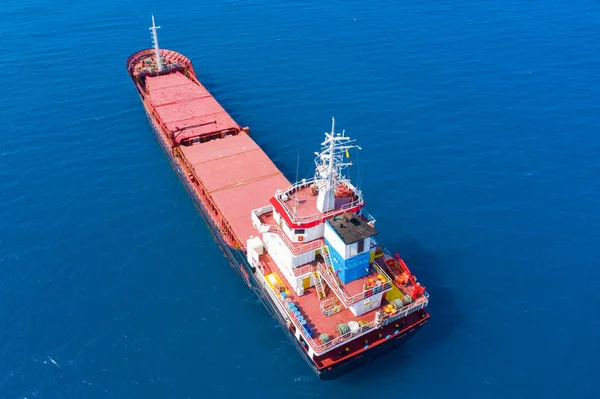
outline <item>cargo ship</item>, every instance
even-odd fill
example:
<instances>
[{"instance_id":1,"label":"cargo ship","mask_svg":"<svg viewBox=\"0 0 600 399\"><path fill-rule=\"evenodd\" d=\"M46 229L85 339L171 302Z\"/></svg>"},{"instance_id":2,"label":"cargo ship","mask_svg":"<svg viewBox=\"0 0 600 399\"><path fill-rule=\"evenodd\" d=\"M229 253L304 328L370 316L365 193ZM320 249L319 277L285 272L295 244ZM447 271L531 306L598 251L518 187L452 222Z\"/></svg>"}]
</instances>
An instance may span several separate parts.
<instances>
[{"instance_id":1,"label":"cargo ship","mask_svg":"<svg viewBox=\"0 0 600 399\"><path fill-rule=\"evenodd\" d=\"M136 52L126 60L127 70L138 92L155 136L232 266L248 286L255 292L310 366L321 379L332 379L360 366L404 343L430 319L426 309L429 295L397 253L393 255L380 244L374 218L366 211L362 193L342 172L353 163L351 153L361 149L347 134L335 132L335 119L316 152L314 177L291 183L250 136L249 128L238 125L200 82L189 59L180 53L159 47L156 24L152 15L153 47Z\"/></svg>"}]
</instances>

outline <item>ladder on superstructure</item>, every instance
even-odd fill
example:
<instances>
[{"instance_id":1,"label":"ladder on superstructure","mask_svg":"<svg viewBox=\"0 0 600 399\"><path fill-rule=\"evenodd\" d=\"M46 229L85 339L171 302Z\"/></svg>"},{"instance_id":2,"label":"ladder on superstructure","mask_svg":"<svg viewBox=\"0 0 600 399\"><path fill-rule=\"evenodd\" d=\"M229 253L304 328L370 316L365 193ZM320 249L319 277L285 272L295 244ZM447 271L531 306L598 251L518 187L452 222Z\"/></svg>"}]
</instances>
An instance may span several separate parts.
<instances>
[{"instance_id":1,"label":"ladder on superstructure","mask_svg":"<svg viewBox=\"0 0 600 399\"><path fill-rule=\"evenodd\" d=\"M321 300L325 298L326 297L326 293L324 287L321 277L320 273L318 271L314 271L313 274L314 281L315 283L315 287L317 291L319 299Z\"/></svg>"},{"instance_id":2,"label":"ladder on superstructure","mask_svg":"<svg viewBox=\"0 0 600 399\"><path fill-rule=\"evenodd\" d=\"M334 269L327 245L323 245L321 248L321 252L323 255L324 260L328 270L333 273L334 273Z\"/></svg>"},{"instance_id":3,"label":"ladder on superstructure","mask_svg":"<svg viewBox=\"0 0 600 399\"><path fill-rule=\"evenodd\" d=\"M319 262L317 265L317 272L320 273L321 277L339 300L338 303L346 308L353 303L354 303L353 298L348 299L342 287L339 283L339 279L336 274L328 247L326 244L321 247L320 251L325 262L324 264Z\"/></svg>"},{"instance_id":4,"label":"ladder on superstructure","mask_svg":"<svg viewBox=\"0 0 600 399\"><path fill-rule=\"evenodd\" d=\"M321 298L321 292L319 287L323 288L323 284L321 274L318 269L315 272L315 285L319 294L319 298L322 299L320 303L320 307L322 312L325 316L330 316L340 311L341 309L341 305L337 297L335 295L333 298L325 299L326 297L324 290L322 291L323 295ZM321 253L325 261L325 267L329 272L334 273L334 270L327 245L323 245L321 248Z\"/></svg>"}]
</instances>

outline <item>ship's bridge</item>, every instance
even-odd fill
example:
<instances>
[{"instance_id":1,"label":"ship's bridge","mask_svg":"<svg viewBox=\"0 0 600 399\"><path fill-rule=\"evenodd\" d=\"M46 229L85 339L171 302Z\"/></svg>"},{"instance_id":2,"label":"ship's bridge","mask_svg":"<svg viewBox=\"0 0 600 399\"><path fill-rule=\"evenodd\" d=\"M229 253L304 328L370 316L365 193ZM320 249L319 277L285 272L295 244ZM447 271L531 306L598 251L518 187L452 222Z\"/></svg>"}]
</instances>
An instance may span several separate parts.
<instances>
[{"instance_id":1,"label":"ship's bridge","mask_svg":"<svg viewBox=\"0 0 600 399\"><path fill-rule=\"evenodd\" d=\"M342 173L344 169L352 165L349 150L354 149L362 149L350 138L343 133L335 133L335 119L332 118L332 125L331 132L325 132L325 139L321 144L321 152L315 152L315 174L313 179L304 179L283 191L278 191L270 201L276 212L280 214L287 224L289 228L298 229L314 227L322 223L327 219L345 212L358 212L364 204L362 194Z\"/></svg>"},{"instance_id":2,"label":"ship's bridge","mask_svg":"<svg viewBox=\"0 0 600 399\"><path fill-rule=\"evenodd\" d=\"M348 212L358 212L364 205L362 194L349 180L345 179L338 180L333 190L334 195L333 208L328 210L322 211L318 209L318 188L316 179L305 179L293 185L287 189L276 193L270 202L273 207L282 217L290 228L308 228L313 227L334 216Z\"/></svg>"}]
</instances>

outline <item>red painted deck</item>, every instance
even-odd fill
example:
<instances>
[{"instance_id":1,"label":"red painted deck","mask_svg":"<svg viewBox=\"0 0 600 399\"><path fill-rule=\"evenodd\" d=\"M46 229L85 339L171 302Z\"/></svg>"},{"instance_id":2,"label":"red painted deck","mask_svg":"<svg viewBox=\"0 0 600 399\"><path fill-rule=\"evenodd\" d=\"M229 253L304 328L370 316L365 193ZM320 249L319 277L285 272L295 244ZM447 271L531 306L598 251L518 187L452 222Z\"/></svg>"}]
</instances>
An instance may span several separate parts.
<instances>
[{"instance_id":1,"label":"red painted deck","mask_svg":"<svg viewBox=\"0 0 600 399\"><path fill-rule=\"evenodd\" d=\"M182 100L206 97L210 97L211 95L206 88L193 82L181 73L177 72L169 75L159 76L154 77L150 76L146 78L146 87L149 93L150 100L154 106L159 106L177 101Z\"/></svg>"},{"instance_id":2,"label":"red painted deck","mask_svg":"<svg viewBox=\"0 0 600 399\"><path fill-rule=\"evenodd\" d=\"M376 309L358 317L355 317L350 310L343 307L341 311L330 316L324 316L320 309L320 301L314 287L307 290L303 296L296 296L292 293L290 297L294 303L299 304L298 308L307 320L314 333L313 339L317 340L319 335L323 333L327 334L332 338L339 336L336 330L337 325L351 321L357 321L364 320L368 322L374 320ZM330 290L326 290L329 291L327 298L333 298L335 295Z\"/></svg>"},{"instance_id":3,"label":"red painted deck","mask_svg":"<svg viewBox=\"0 0 600 399\"><path fill-rule=\"evenodd\" d=\"M297 296L291 288L287 289L290 293L289 297L296 305L305 319L306 319L313 332L313 339L317 342L319 334L326 333L332 338L339 336L336 330L337 325L351 321L357 321L364 320L369 322L373 320L376 312L379 308L371 311L356 318L350 310L341 305L342 310L330 316L326 316L321 312L320 305L321 300L319 300L315 287L306 290L303 296ZM286 286L290 286L282 272L277 265L267 253L260 256L260 260L265 267L265 274L272 272L276 272L280 277ZM334 293L327 289L327 295L326 299L335 297ZM385 297L382 300L382 307L387 304Z\"/></svg>"},{"instance_id":4,"label":"red painted deck","mask_svg":"<svg viewBox=\"0 0 600 399\"><path fill-rule=\"evenodd\" d=\"M282 203L285 210L291 215L302 219L314 217L315 218L321 218L322 214L317 208L317 195L312 195L310 187L306 186L296 191L295 193L290 195L290 200ZM336 195L335 200L335 209L340 209L344 206L351 203L352 199L347 196ZM294 206L296 207L294 212Z\"/></svg>"},{"instance_id":5,"label":"red painted deck","mask_svg":"<svg viewBox=\"0 0 600 399\"><path fill-rule=\"evenodd\" d=\"M349 296L353 296L363 292L363 288L364 284L368 283L370 279L376 279L378 273L374 271L364 277L357 279L346 284L342 284L340 280L340 285L343 289Z\"/></svg>"},{"instance_id":6,"label":"red painted deck","mask_svg":"<svg viewBox=\"0 0 600 399\"><path fill-rule=\"evenodd\" d=\"M204 204L215 205L218 211L210 217L217 224L223 224L230 243L236 246L236 240L245 247L247 238L258 234L251 221L251 210L265 206L278 189L287 190L291 185L269 158L197 80L190 61L181 54L167 50L160 50L168 69L163 76L150 76L157 71L147 70L152 54L151 50L144 50L131 56L127 62L127 68L141 93L145 106L153 109L152 115L166 139L176 139L181 155L174 149L177 164L196 176L201 183L201 188L190 174L189 181L195 184L195 195L200 196ZM339 302L341 311L330 316L323 315L320 308L321 302L314 287L306 290L303 296L296 296L291 288L289 297L299 309L313 331L313 339L318 342L318 335L325 333L332 339L338 336L336 325L353 321L373 321L376 309L357 318ZM345 341L345 348L327 353L314 361L320 368L329 367L342 359L356 355L361 357L367 343L375 346L384 341L387 334L402 334L418 324L423 324L429 316L423 311L419 314L410 314L406 319L409 323L405 330L399 331L400 325L390 325L370 332L360 340ZM305 187L290 195L298 200L296 210L291 209L295 201L280 202L276 204L289 212L296 223L297 218L303 223L309 221L320 223L322 219L344 211L351 205L355 208L362 206L362 200L353 203L352 194L336 194L336 210L323 215L316 208L317 195L312 195L310 187ZM260 256L267 275L270 271L276 272L284 283L289 284L278 267L267 254ZM345 285L346 292L351 295L362 290L363 281L369 277ZM193 143L186 138L196 138L203 135L211 135L202 143ZM296 250L305 250L307 244L319 244L318 239L308 243L298 243ZM336 297L334 293L327 289L327 299ZM189 79L179 72L174 70L189 72ZM146 80L143 84L137 79L141 76ZM227 224L232 228L235 238L231 233ZM271 222L275 221L263 219L263 223ZM384 297L382 307L387 303Z\"/></svg>"},{"instance_id":7,"label":"red painted deck","mask_svg":"<svg viewBox=\"0 0 600 399\"><path fill-rule=\"evenodd\" d=\"M251 210L267 205L270 199L278 189L284 189L290 186L289 182L260 148L239 126L204 87L178 72L157 76L146 77L146 89L148 97L154 109L170 131L175 131L175 139L179 144L183 139L230 129L237 134L201 143L194 143L190 146L180 145L181 153L192 167L195 175L202 184L221 215L229 224L240 244L244 247L249 237L258 234L251 221Z\"/></svg>"},{"instance_id":8,"label":"red painted deck","mask_svg":"<svg viewBox=\"0 0 600 399\"><path fill-rule=\"evenodd\" d=\"M251 210L265 206L276 190L287 187L290 183L276 167L269 158L248 135L242 132L240 134L189 146L180 146L182 153L192 166L197 177L208 191L215 204L223 216L227 220L241 244L245 245L248 238L259 234L251 223Z\"/></svg>"},{"instance_id":9,"label":"red painted deck","mask_svg":"<svg viewBox=\"0 0 600 399\"><path fill-rule=\"evenodd\" d=\"M179 72L146 78L146 89L150 100L156 111L169 130L185 129L176 135L176 141L181 142L184 138L194 137L213 132L241 128L237 124L207 90L203 86L192 81Z\"/></svg>"}]
</instances>

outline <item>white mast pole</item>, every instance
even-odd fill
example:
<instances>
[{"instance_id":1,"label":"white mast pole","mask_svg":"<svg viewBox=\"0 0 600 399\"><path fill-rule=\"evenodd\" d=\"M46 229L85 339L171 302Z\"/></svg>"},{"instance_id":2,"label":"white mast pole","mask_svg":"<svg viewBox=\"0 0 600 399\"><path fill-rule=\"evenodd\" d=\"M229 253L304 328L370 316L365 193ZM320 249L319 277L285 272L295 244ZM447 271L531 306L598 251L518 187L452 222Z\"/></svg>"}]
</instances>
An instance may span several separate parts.
<instances>
[{"instance_id":1,"label":"white mast pole","mask_svg":"<svg viewBox=\"0 0 600 399\"><path fill-rule=\"evenodd\" d=\"M332 188L333 182L333 175L334 159L335 133L335 119L336 118L332 117L332 127L331 132L329 161L328 176L328 189Z\"/></svg>"},{"instance_id":2,"label":"white mast pole","mask_svg":"<svg viewBox=\"0 0 600 399\"><path fill-rule=\"evenodd\" d=\"M344 179L341 173L342 169L352 165L352 163L344 161L344 153L353 148L362 149L349 137L345 136L345 131L340 135L335 133L335 118L332 118L332 125L331 132L325 132L326 139L322 143L322 151L314 154L318 156L315 160L316 165L315 180L318 189L317 208L320 212L327 212L335 208L335 191L337 182Z\"/></svg>"},{"instance_id":3,"label":"white mast pole","mask_svg":"<svg viewBox=\"0 0 600 399\"><path fill-rule=\"evenodd\" d=\"M152 31L154 48L155 52L156 60L158 71L162 71L162 64L160 56L158 39L157 35L157 31L160 27L161 26L156 26L155 23L154 15L152 13L152 27L149 29Z\"/></svg>"}]
</instances>

